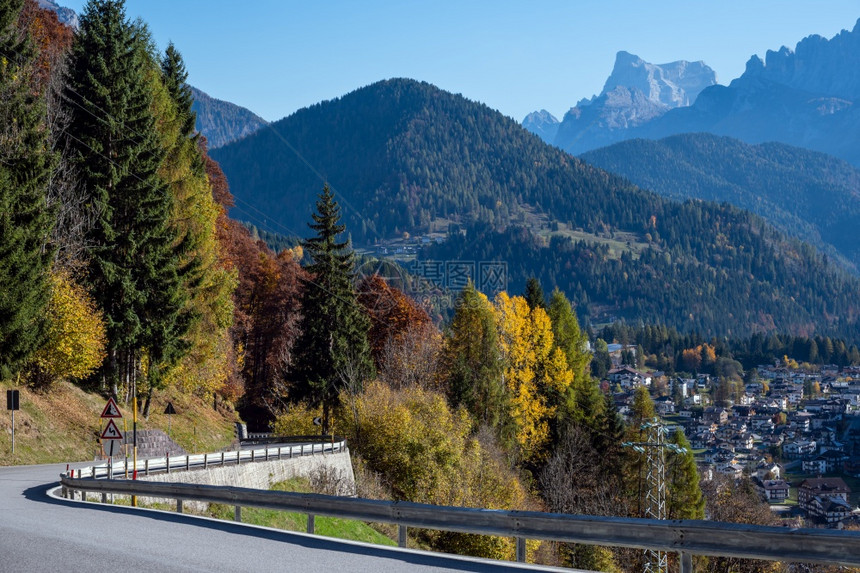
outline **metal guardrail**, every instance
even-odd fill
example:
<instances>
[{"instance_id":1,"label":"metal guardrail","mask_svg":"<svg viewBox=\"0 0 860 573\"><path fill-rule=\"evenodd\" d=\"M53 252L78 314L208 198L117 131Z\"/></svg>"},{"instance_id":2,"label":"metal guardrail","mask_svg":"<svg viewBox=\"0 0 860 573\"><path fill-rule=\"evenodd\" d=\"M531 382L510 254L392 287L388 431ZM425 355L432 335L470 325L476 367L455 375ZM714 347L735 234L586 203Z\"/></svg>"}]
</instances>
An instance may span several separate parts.
<instances>
[{"instance_id":1,"label":"metal guardrail","mask_svg":"<svg viewBox=\"0 0 860 573\"><path fill-rule=\"evenodd\" d=\"M517 561L525 561L525 538L565 542L628 547L678 553L681 573L693 573L692 555L720 556L788 562L811 562L860 567L860 534L853 532L815 529L794 529L691 520L661 520L603 517L437 506L405 502L395 502L222 486L78 478L61 475L63 494L74 498L76 492L101 492L103 501L107 501L107 494L133 495L177 500L177 511L183 512L183 500L234 505L236 521L241 521L241 507L254 507L304 513L308 515L307 526L309 534L314 532L314 516L321 515L398 525L399 546L406 547L407 527L413 527L478 534L514 537L517 541Z\"/></svg>"},{"instance_id":2,"label":"metal guardrail","mask_svg":"<svg viewBox=\"0 0 860 573\"><path fill-rule=\"evenodd\" d=\"M311 438L298 436L277 437L266 443L307 442L288 445L268 446L224 452L176 456L168 456L138 460L136 465L128 460L124 459L71 471L73 476L96 479L125 478L133 477L135 471L140 475L146 475L196 469L207 469L214 466L233 465L263 461L340 452L346 449L346 442L344 438L335 436L333 440L323 442L318 438Z\"/></svg>"}]
</instances>

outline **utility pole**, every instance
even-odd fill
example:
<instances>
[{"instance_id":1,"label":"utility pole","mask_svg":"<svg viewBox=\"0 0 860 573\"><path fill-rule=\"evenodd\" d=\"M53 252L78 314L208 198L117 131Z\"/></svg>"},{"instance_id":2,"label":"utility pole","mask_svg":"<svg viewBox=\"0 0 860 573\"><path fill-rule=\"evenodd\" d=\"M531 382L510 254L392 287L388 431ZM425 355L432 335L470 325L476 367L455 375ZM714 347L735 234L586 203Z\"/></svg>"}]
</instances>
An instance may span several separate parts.
<instances>
[{"instance_id":1,"label":"utility pole","mask_svg":"<svg viewBox=\"0 0 860 573\"><path fill-rule=\"evenodd\" d=\"M641 442L624 442L623 447L630 447L636 452L645 454L647 467L646 484L645 509L643 517L653 519L666 520L665 450L675 453L680 453L685 450L674 444L666 443L665 439L668 429L661 419L656 417L651 420L642 424L641 429L646 432L645 441ZM667 554L662 551L649 549L645 551L646 556L645 573L668 573Z\"/></svg>"}]
</instances>

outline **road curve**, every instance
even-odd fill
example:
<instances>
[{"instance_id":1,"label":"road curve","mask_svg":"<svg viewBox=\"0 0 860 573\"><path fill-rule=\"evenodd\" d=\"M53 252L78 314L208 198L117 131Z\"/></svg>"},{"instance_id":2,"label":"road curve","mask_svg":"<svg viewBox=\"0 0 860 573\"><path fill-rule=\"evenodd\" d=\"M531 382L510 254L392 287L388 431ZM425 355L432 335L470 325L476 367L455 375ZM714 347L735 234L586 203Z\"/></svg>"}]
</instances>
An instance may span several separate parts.
<instances>
[{"instance_id":1,"label":"road curve","mask_svg":"<svg viewBox=\"0 0 860 573\"><path fill-rule=\"evenodd\" d=\"M455 557L425 552L368 545L172 513L54 499L46 491L58 485L58 475L67 466L55 465L0 467L0 572L131 570L153 572L272 571L381 573L403 571L422 573L455 571L480 572L522 572L548 569L532 566Z\"/></svg>"}]
</instances>

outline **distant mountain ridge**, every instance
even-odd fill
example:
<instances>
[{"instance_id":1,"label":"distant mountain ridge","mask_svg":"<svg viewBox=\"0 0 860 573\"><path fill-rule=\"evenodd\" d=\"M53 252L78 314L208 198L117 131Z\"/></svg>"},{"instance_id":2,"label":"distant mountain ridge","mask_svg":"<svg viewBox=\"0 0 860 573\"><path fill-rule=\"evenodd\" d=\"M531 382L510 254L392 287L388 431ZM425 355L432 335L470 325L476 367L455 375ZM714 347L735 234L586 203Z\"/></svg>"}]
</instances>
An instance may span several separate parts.
<instances>
[{"instance_id":1,"label":"distant mountain ridge","mask_svg":"<svg viewBox=\"0 0 860 573\"><path fill-rule=\"evenodd\" d=\"M835 157L778 143L751 145L735 139L707 134L682 134L656 141L639 139L622 142L580 155L583 160L624 177L639 186L678 200L695 199L730 203L760 215L788 234L809 242L831 256L839 258L856 274L860 265L860 170Z\"/></svg>"},{"instance_id":2,"label":"distant mountain ridge","mask_svg":"<svg viewBox=\"0 0 860 573\"><path fill-rule=\"evenodd\" d=\"M716 85L703 90L692 106L676 108L649 121L617 130L612 136L617 141L636 138L659 139L675 134L704 132L732 137L753 144L775 141L833 155L860 167L860 19L852 31L844 31L829 40L818 36L810 36L799 42L794 51L784 47L777 51L768 51L764 60L754 55L748 62L744 74L726 86ZM574 153L588 151L585 146L566 147Z\"/></svg>"},{"instance_id":3,"label":"distant mountain ridge","mask_svg":"<svg viewBox=\"0 0 860 573\"><path fill-rule=\"evenodd\" d=\"M580 315L595 323L620 318L663 324L707 335L745 335L755 332L827 333L860 339L860 282L817 254L813 248L785 236L758 217L730 206L698 201L675 202L641 190L621 178L587 164L525 132L520 125L486 106L417 81L397 79L379 82L336 99L305 108L265 129L212 152L222 166L243 213L256 213L254 223L279 232L307 236L310 213L324 180L334 189L354 244L368 246L382 239L427 234L431 229L449 233L444 243L424 242L426 261L503 261L508 269L507 290L519 293L530 275L539 277L548 290L558 285L577 304Z\"/></svg>"},{"instance_id":4,"label":"distant mountain ridge","mask_svg":"<svg viewBox=\"0 0 860 573\"><path fill-rule=\"evenodd\" d=\"M716 83L716 76L713 70L702 62L678 61L659 65L648 63L637 56L621 50L616 56L614 67L600 94L580 101L566 113L559 125L554 127L555 135L550 141L544 134L549 130L542 128L543 133L538 133L538 124L531 120L527 126L525 119L522 126L542 137L546 141L574 154L613 143L623 138L624 130L641 125L663 115L671 109L690 105L702 90Z\"/></svg>"},{"instance_id":5,"label":"distant mountain ridge","mask_svg":"<svg viewBox=\"0 0 860 573\"><path fill-rule=\"evenodd\" d=\"M235 104L214 98L202 91L191 86L193 100L192 109L197 114L196 127L198 131L206 137L210 149L217 148L253 133L265 125L266 121L249 110Z\"/></svg>"}]
</instances>

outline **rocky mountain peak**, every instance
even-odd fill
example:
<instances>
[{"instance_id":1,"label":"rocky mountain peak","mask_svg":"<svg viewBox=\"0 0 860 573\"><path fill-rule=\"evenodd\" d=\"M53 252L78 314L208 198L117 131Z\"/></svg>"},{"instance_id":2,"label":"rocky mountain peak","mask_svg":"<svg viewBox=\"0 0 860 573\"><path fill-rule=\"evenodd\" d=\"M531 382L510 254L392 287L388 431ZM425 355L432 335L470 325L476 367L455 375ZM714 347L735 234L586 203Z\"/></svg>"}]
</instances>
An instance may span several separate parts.
<instances>
[{"instance_id":1,"label":"rocky mountain peak","mask_svg":"<svg viewBox=\"0 0 860 573\"><path fill-rule=\"evenodd\" d=\"M808 93L838 97L853 100L860 98L860 76L854 72L860 68L860 19L852 31L844 30L829 40L819 35L810 35L799 42L793 50L784 46L777 51L767 50L764 60L755 55L748 61L745 72L741 79L760 78Z\"/></svg>"},{"instance_id":2,"label":"rocky mountain peak","mask_svg":"<svg viewBox=\"0 0 860 573\"><path fill-rule=\"evenodd\" d=\"M668 109L691 105L700 92L707 87L716 84L716 73L702 61L690 62L681 60L664 64L652 64L629 52L621 51L617 53L613 71L605 83L602 94L608 93L620 86L641 91L651 102L664 104Z\"/></svg>"},{"instance_id":3,"label":"rocky mountain peak","mask_svg":"<svg viewBox=\"0 0 860 573\"><path fill-rule=\"evenodd\" d=\"M558 119L545 109L533 112L529 114L523 119L522 124L524 128L538 136L545 142L552 144L557 133L560 123Z\"/></svg>"},{"instance_id":4,"label":"rocky mountain peak","mask_svg":"<svg viewBox=\"0 0 860 573\"><path fill-rule=\"evenodd\" d=\"M664 64L652 64L635 55L621 50L616 56L615 65L600 94L588 100L582 100L564 116L553 143L571 153L578 153L613 143L619 140L627 130L643 125L660 117L675 108L690 106L704 89L716 84L716 73L702 61L692 62L681 60Z\"/></svg>"}]
</instances>

